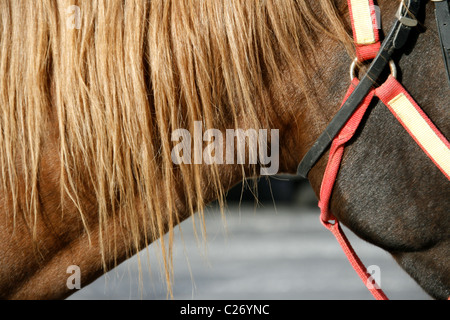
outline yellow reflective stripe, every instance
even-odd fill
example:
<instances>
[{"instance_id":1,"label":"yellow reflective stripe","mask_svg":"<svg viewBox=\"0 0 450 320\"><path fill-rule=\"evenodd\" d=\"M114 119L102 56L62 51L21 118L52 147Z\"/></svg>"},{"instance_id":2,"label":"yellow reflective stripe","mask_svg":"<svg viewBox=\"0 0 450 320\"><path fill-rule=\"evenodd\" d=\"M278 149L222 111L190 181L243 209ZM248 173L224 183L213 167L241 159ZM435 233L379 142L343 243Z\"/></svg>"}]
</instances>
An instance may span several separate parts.
<instances>
[{"instance_id":1,"label":"yellow reflective stripe","mask_svg":"<svg viewBox=\"0 0 450 320\"><path fill-rule=\"evenodd\" d=\"M367 45L375 43L376 39L371 12L370 4L368 0L351 0L351 7L353 20L354 30L356 34L356 43L359 45Z\"/></svg>"},{"instance_id":2,"label":"yellow reflective stripe","mask_svg":"<svg viewBox=\"0 0 450 320\"><path fill-rule=\"evenodd\" d=\"M401 93L389 102L390 106L410 133L428 154L437 165L445 172L447 176L450 176L450 149L440 138L434 131L415 107L409 100L405 94Z\"/></svg>"}]
</instances>

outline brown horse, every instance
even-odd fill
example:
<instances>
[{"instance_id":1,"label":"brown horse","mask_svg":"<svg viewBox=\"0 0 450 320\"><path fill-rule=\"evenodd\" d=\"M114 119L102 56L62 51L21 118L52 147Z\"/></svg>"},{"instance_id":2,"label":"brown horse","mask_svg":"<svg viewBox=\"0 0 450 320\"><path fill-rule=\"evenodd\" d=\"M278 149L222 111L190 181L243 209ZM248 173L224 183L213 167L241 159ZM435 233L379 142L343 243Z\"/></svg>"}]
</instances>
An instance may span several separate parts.
<instances>
[{"instance_id":1,"label":"brown horse","mask_svg":"<svg viewBox=\"0 0 450 320\"><path fill-rule=\"evenodd\" d=\"M67 267L74 265L81 269L83 286L159 238L169 287L172 274L171 249L174 226L196 213L201 220L204 206L217 198L222 206L226 191L244 178L259 174L259 165L238 165L174 164L171 154L174 145L170 134L181 127L193 132L196 122L201 121L205 128L232 129L279 129L279 173L295 174L300 160L334 115L348 86L347 72L354 55L346 0L221 1L103 0L44 0L31 3L24 0L0 1L0 206L0 297L10 299L60 299L73 293L67 286ZM389 251L404 269L434 298L447 299L450 295L450 192L449 183L422 152L382 104L374 102L356 138L347 150L331 203L334 214L360 237ZM411 50L399 59L402 81L445 136L450 137L449 109L450 97L445 77L432 7L429 3ZM379 0L386 31L398 7L398 1ZM325 156L308 176L318 194L326 162Z\"/></svg>"}]
</instances>

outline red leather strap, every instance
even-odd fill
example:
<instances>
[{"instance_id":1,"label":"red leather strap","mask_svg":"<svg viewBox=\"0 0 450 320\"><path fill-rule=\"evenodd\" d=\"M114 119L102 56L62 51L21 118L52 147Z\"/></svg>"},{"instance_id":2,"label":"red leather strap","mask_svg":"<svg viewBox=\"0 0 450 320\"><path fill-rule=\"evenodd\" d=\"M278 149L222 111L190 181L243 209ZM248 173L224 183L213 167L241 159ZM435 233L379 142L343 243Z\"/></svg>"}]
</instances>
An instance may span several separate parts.
<instances>
[{"instance_id":1,"label":"red leather strap","mask_svg":"<svg viewBox=\"0 0 450 320\"><path fill-rule=\"evenodd\" d=\"M389 109L414 140L418 144L428 157L439 168L446 178L450 180L450 143L434 124L402 85L395 78L391 76L383 85L376 89L376 94L380 99Z\"/></svg>"},{"instance_id":2,"label":"red leather strap","mask_svg":"<svg viewBox=\"0 0 450 320\"><path fill-rule=\"evenodd\" d=\"M328 162L323 179L320 194L319 206L321 210L321 222L334 235L345 254L351 265L368 289L377 300L387 300L386 296L379 286L373 284L370 276L367 272L366 268L352 247L344 233L338 221L333 215L330 210L330 202L333 190L341 164L346 143L353 137L363 118L375 94L375 90L372 89L347 123L332 143ZM357 57L360 62L373 59L377 56L381 46L379 36L377 16L373 0L348 0L350 14ZM360 81L355 78L345 96L344 103L352 93ZM367 27L371 22L371 27Z\"/></svg>"},{"instance_id":3,"label":"red leather strap","mask_svg":"<svg viewBox=\"0 0 450 320\"><path fill-rule=\"evenodd\" d=\"M386 296L383 292L377 285L373 285L370 276L367 272L367 270L353 249L350 243L346 237L337 220L330 211L330 202L332 193L339 170L342 161L345 145L354 135L376 92L372 90L333 142L330 152L328 164L324 175L320 193L320 199L319 206L321 210L321 221L324 226L333 233L348 259L353 268L375 298L379 300L387 300ZM351 86L346 95L344 102L349 97L358 83L358 79L354 79Z\"/></svg>"},{"instance_id":4,"label":"red leather strap","mask_svg":"<svg viewBox=\"0 0 450 320\"><path fill-rule=\"evenodd\" d=\"M352 266L374 297L378 300L387 300L387 297L378 285L372 283L371 277L367 272L366 268L357 255L344 233L338 221L330 211L330 203L334 186L337 178L343 157L345 146L354 135L374 96L378 96L382 102L386 105L429 157L450 181L450 144L399 82L392 75L382 86L376 89L372 89L339 134L333 141L330 151L329 158L321 186L319 206L321 210L321 222L336 238ZM379 35L376 11L373 0L348 0L357 55L359 62L374 59L377 55L381 46ZM344 104L360 81L355 77L344 99Z\"/></svg>"},{"instance_id":5,"label":"red leather strap","mask_svg":"<svg viewBox=\"0 0 450 320\"><path fill-rule=\"evenodd\" d=\"M352 26L357 58L361 62L374 59L377 55L380 49L381 45L379 33L379 24L377 16L376 7L373 0L348 0L349 9Z\"/></svg>"},{"instance_id":6,"label":"red leather strap","mask_svg":"<svg viewBox=\"0 0 450 320\"><path fill-rule=\"evenodd\" d=\"M338 222L330 210L330 203L334 187L342 161L346 144L351 140L359 126L372 100L376 95L387 106L428 156L445 175L449 177L445 170L450 163L448 157L441 159L450 151L450 144L443 135L435 126L401 84L391 76L381 87L371 90L362 103L338 135L333 141L330 151L329 158L321 186L319 206L321 210L321 223L334 234L352 266L374 297L378 300L387 300L386 294L376 285L372 285L372 280L365 267L350 244ZM403 110L394 107L396 103L407 105L406 113L407 117L411 117L411 113L415 114L413 119L406 118L399 113ZM345 103L359 82L355 77L344 99ZM418 122L421 127L416 127ZM436 152L437 147L441 148ZM423 129L427 134L423 134Z\"/></svg>"}]
</instances>

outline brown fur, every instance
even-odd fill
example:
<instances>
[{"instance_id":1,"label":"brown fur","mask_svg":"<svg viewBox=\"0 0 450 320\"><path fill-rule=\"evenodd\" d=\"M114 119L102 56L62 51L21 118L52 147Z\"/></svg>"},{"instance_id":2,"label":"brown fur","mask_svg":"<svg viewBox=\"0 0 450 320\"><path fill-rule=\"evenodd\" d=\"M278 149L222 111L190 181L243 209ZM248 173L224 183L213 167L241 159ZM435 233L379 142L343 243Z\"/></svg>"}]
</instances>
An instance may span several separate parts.
<instances>
[{"instance_id":1,"label":"brown fur","mask_svg":"<svg viewBox=\"0 0 450 320\"><path fill-rule=\"evenodd\" d=\"M201 120L206 128L285 128L286 118L296 114L297 104L279 108L284 101L300 94L285 89L285 78L293 70L303 101L314 73L312 53L320 50L319 39L333 38L333 45L350 48L349 37L331 1L263 1L74 1L40 1L32 5L25 1L3 1L0 5L1 24L0 35L1 62L0 157L2 188L1 242L7 244L1 253L0 292L1 297L30 298L58 298L68 293L65 287L67 265L80 265L84 284L159 238L169 287L172 267L171 254L173 227L197 211L201 220L205 204L217 198L222 205L225 191L245 177L254 175L255 169L249 166L174 166L169 155L172 147L170 133L177 128L192 129L194 121ZM67 29L65 9L74 4L82 8L81 30Z\"/></svg>"}]
</instances>

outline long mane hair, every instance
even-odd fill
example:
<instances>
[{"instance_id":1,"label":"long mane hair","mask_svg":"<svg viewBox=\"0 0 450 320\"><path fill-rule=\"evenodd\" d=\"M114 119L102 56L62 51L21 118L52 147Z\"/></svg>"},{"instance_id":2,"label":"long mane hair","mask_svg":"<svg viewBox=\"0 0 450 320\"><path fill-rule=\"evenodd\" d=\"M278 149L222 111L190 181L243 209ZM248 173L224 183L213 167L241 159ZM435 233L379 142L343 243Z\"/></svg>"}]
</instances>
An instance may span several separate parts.
<instances>
[{"instance_id":1,"label":"long mane hair","mask_svg":"<svg viewBox=\"0 0 450 320\"><path fill-rule=\"evenodd\" d=\"M1 214L11 214L15 219L23 219L37 242L36 223L41 218L40 193L40 168L43 147L50 135L46 128L53 127L57 134L58 176L62 210L70 205L76 207L88 237L95 226L99 230L102 253L115 251L115 245L108 240L110 231L105 223L109 218L129 232L129 255L136 253L142 243L160 239L167 279L171 277L171 251L174 226L180 222L175 185L183 186L182 200L188 213L198 212L201 220L205 203L202 192L205 187L211 188L223 206L225 193L216 166L210 166L208 178L204 176L197 165L174 166L171 157L172 143L170 133L177 128L192 130L195 121L202 121L205 127L218 128L245 123L250 128L270 127L270 116L263 117L257 101L262 101L268 79L281 80L283 69L292 68L305 80L300 85L307 91L307 81L313 74L312 62L319 38L327 36L335 38L351 50L348 26L343 22L333 0L254 0L93 0L0 1L0 166L1 186L11 211ZM79 7L80 29L67 27L72 5ZM83 205L81 199L88 195L95 200L95 214ZM142 230L151 230L148 238ZM92 215L96 223L89 223ZM168 226L169 236L164 238Z\"/></svg>"}]
</instances>

